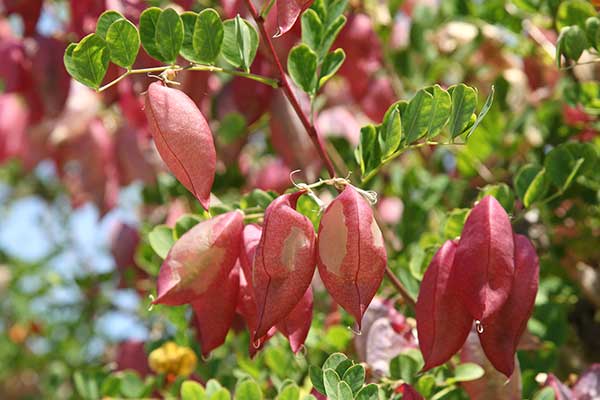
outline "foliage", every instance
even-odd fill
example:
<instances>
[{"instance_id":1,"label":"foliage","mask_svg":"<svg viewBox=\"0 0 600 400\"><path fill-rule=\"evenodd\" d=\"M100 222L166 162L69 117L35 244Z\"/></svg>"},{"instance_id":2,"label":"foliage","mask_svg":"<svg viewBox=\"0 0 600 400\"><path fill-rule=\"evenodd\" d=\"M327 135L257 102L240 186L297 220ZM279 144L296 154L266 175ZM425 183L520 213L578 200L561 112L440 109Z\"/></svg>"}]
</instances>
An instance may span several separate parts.
<instances>
[{"instance_id":1,"label":"foliage","mask_svg":"<svg viewBox=\"0 0 600 400\"><path fill-rule=\"evenodd\" d=\"M283 0L229 2L180 0L116 1L3 1L0 23L0 189L2 221L0 228L0 392L3 398L349 399L588 398L598 388L598 256L596 246L600 224L598 52L600 17L593 3L581 0L405 1Z\"/></svg>"}]
</instances>

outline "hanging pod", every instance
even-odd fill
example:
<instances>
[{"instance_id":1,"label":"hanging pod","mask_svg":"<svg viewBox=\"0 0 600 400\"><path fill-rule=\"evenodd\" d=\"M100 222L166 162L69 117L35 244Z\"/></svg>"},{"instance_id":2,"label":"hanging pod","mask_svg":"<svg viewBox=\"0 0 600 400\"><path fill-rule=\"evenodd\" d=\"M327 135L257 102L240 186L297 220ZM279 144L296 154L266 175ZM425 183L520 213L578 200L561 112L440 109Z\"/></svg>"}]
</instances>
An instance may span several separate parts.
<instances>
[{"instance_id":1,"label":"hanging pod","mask_svg":"<svg viewBox=\"0 0 600 400\"><path fill-rule=\"evenodd\" d=\"M362 317L370 302L380 286L385 270L387 261L383 238L380 230L374 218L370 203L351 185L347 185L341 194L336 197L325 210L320 222L317 244L317 261L319 272L325 286L335 301L347 311L354 316L360 329Z\"/></svg>"},{"instance_id":2,"label":"hanging pod","mask_svg":"<svg viewBox=\"0 0 600 400\"><path fill-rule=\"evenodd\" d=\"M270 328L286 317L301 300L310 284L315 270L315 234L313 226L309 219L295 210L297 199L306 191L300 191L295 193L282 195L273 201L265 211L262 234L256 250L253 262L251 279L257 305L258 317L257 327L253 335L255 339L264 336Z\"/></svg>"},{"instance_id":3,"label":"hanging pod","mask_svg":"<svg viewBox=\"0 0 600 400\"><path fill-rule=\"evenodd\" d=\"M180 305L189 303L204 293L213 285L218 285L224 282L235 264L239 254L241 245L243 224L243 214L239 211L232 211L201 222L188 231L177 240L169 252L160 269L157 282L157 289L158 295L152 304Z\"/></svg>"},{"instance_id":4,"label":"hanging pod","mask_svg":"<svg viewBox=\"0 0 600 400\"><path fill-rule=\"evenodd\" d=\"M161 82L154 82L149 86L145 101L145 109L151 132L159 154L169 169L175 176L198 200L204 208L208 210L211 190L216 168L216 155L213 137L208 123L192 99L182 91L164 86Z\"/></svg>"}]
</instances>

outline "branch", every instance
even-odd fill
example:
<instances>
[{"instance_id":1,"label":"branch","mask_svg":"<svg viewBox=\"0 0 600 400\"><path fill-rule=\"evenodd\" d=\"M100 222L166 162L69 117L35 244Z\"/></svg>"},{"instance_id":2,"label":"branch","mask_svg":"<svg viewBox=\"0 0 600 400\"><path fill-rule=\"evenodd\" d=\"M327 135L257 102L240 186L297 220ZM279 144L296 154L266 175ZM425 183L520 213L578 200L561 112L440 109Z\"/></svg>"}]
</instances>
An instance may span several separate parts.
<instances>
[{"instance_id":1,"label":"branch","mask_svg":"<svg viewBox=\"0 0 600 400\"><path fill-rule=\"evenodd\" d=\"M303 111L298 100L293 91L287 79L287 77L272 42L271 38L267 32L264 25L264 19L259 13L251 0L245 0L250 12L258 27L263 40L267 45L269 51L272 57L280 77L279 83L285 94L311 139L316 149L328 172L330 177L336 177L333 165L328 155L325 150L324 145L314 126Z\"/></svg>"}]
</instances>

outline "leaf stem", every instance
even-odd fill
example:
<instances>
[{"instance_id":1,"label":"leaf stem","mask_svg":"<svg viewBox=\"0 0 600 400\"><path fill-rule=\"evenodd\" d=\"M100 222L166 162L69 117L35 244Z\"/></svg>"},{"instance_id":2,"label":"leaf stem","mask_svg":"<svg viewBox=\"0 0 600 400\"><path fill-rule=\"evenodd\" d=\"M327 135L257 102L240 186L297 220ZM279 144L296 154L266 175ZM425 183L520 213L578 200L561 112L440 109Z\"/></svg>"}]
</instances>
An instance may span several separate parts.
<instances>
[{"instance_id":1,"label":"leaf stem","mask_svg":"<svg viewBox=\"0 0 600 400\"><path fill-rule=\"evenodd\" d=\"M395 275L388 265L386 266L385 273L386 276L395 288L400 294L406 303L414 310L416 309L416 303L414 299L410 295L401 282Z\"/></svg>"},{"instance_id":2,"label":"leaf stem","mask_svg":"<svg viewBox=\"0 0 600 400\"><path fill-rule=\"evenodd\" d=\"M195 64L190 64L189 66L183 67L176 65L172 65L148 68L136 69L129 70L112 81L96 90L98 93L106 90L115 85L128 76L135 74L143 74L155 72L164 72L168 70L170 71L177 72L185 70L198 71L206 71L224 73L235 76L243 77L249 79L268 85L274 88L279 87L279 81L276 79L255 74L231 69L223 68L211 65Z\"/></svg>"},{"instance_id":3,"label":"leaf stem","mask_svg":"<svg viewBox=\"0 0 600 400\"><path fill-rule=\"evenodd\" d=\"M251 0L245 0L248 8L259 29L262 39L266 44L279 74L279 82L281 87L304 127L313 143L331 178L336 176L333 165L326 151L322 140L318 134L316 128L310 121L302 109L299 102L292 89L289 83L284 69L278 56L271 39L265 28L263 16L259 13Z\"/></svg>"}]
</instances>

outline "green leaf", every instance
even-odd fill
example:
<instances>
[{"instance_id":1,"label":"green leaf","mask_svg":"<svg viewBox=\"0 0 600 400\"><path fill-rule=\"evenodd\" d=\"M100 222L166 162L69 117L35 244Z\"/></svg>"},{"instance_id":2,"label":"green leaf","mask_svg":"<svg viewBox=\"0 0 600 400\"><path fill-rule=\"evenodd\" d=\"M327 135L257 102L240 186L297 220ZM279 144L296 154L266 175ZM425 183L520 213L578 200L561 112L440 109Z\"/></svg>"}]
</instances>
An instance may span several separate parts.
<instances>
[{"instance_id":1,"label":"green leaf","mask_svg":"<svg viewBox=\"0 0 600 400\"><path fill-rule=\"evenodd\" d=\"M401 354L391 360L390 365L390 377L394 379L401 379L407 383L412 385L416 379L416 375L421 367L418 362L415 358L408 354Z\"/></svg>"},{"instance_id":2,"label":"green leaf","mask_svg":"<svg viewBox=\"0 0 600 400\"><path fill-rule=\"evenodd\" d=\"M589 17L595 16L596 12L594 7L590 2L583 0L568 0L562 2L558 8L556 18L557 29L560 30L566 26L577 25L584 29L585 20Z\"/></svg>"},{"instance_id":3,"label":"green leaf","mask_svg":"<svg viewBox=\"0 0 600 400\"><path fill-rule=\"evenodd\" d=\"M107 33L111 25L115 22L124 18L122 14L114 10L107 10L101 14L98 18L96 28L96 34L100 36L101 38L106 40Z\"/></svg>"},{"instance_id":4,"label":"green leaf","mask_svg":"<svg viewBox=\"0 0 600 400\"><path fill-rule=\"evenodd\" d=\"M144 394L145 388L144 382L142 380L136 373L127 371L123 373L120 379L120 390L121 394L128 398L140 398Z\"/></svg>"},{"instance_id":5,"label":"green leaf","mask_svg":"<svg viewBox=\"0 0 600 400\"><path fill-rule=\"evenodd\" d=\"M336 0L332 1L327 1L327 17L325 21L325 25L329 27L342 15L346 8L348 4L348 0Z\"/></svg>"},{"instance_id":6,"label":"green leaf","mask_svg":"<svg viewBox=\"0 0 600 400\"><path fill-rule=\"evenodd\" d=\"M295 383L293 384L289 384L282 388L280 392L276 398L276 400L299 400L300 396L300 390L296 384Z\"/></svg>"},{"instance_id":7,"label":"green leaf","mask_svg":"<svg viewBox=\"0 0 600 400\"><path fill-rule=\"evenodd\" d=\"M449 213L444 226L444 238L448 239L452 239L456 238L460 236L465 222L468 215L471 209L454 209Z\"/></svg>"},{"instance_id":8,"label":"green leaf","mask_svg":"<svg viewBox=\"0 0 600 400\"><path fill-rule=\"evenodd\" d=\"M452 138L459 136L470 125L471 117L475 110L477 105L477 95L474 89L463 84L458 84L448 89L452 99L452 110L449 123L449 128Z\"/></svg>"},{"instance_id":9,"label":"green leaf","mask_svg":"<svg viewBox=\"0 0 600 400\"><path fill-rule=\"evenodd\" d=\"M224 388L221 388L211 395L209 399L212 400L231 400L231 396L228 390Z\"/></svg>"},{"instance_id":10,"label":"green leaf","mask_svg":"<svg viewBox=\"0 0 600 400\"><path fill-rule=\"evenodd\" d=\"M569 59L576 61L579 59L585 49L589 47L587 40L587 37L583 29L578 26L572 26L561 29L557 44L557 57L563 54Z\"/></svg>"},{"instance_id":11,"label":"green leaf","mask_svg":"<svg viewBox=\"0 0 600 400\"><path fill-rule=\"evenodd\" d=\"M482 367L477 364L473 363L464 363L457 366L454 371L454 376L447 379L446 382L450 384L458 382L464 382L476 380L482 377L485 372Z\"/></svg>"},{"instance_id":12,"label":"green leaf","mask_svg":"<svg viewBox=\"0 0 600 400\"><path fill-rule=\"evenodd\" d=\"M149 55L157 60L164 62L167 61L159 49L156 41L157 23L162 11L159 7L150 7L143 11L140 16L139 27L139 32L142 46Z\"/></svg>"},{"instance_id":13,"label":"green leaf","mask_svg":"<svg viewBox=\"0 0 600 400\"><path fill-rule=\"evenodd\" d=\"M345 371L343 375L342 380L348 383L353 393L357 393L362 387L364 383L365 379L365 370L363 366L359 364L356 364L351 367Z\"/></svg>"},{"instance_id":14,"label":"green leaf","mask_svg":"<svg viewBox=\"0 0 600 400\"><path fill-rule=\"evenodd\" d=\"M495 88L492 84L490 92L487 97L485 102L475 121L468 131L465 140L468 140L473 133L479 125L490 109L493 103L494 96L495 92Z\"/></svg>"},{"instance_id":15,"label":"green leaf","mask_svg":"<svg viewBox=\"0 0 600 400\"><path fill-rule=\"evenodd\" d=\"M206 396L209 398L223 388L222 386L217 380L213 379L209 379L206 383L205 388Z\"/></svg>"},{"instance_id":16,"label":"green leaf","mask_svg":"<svg viewBox=\"0 0 600 400\"><path fill-rule=\"evenodd\" d=\"M93 33L83 38L72 51L71 56L72 65L77 73L73 77L90 88L98 89L106 73L108 66L110 56L108 48L105 41L98 35Z\"/></svg>"},{"instance_id":17,"label":"green leaf","mask_svg":"<svg viewBox=\"0 0 600 400\"><path fill-rule=\"evenodd\" d=\"M63 61L66 69L69 74L75 79L80 80L78 77L79 76L72 58L72 54L77 45L77 43L72 43L67 46L67 47L64 54Z\"/></svg>"},{"instance_id":18,"label":"green leaf","mask_svg":"<svg viewBox=\"0 0 600 400\"><path fill-rule=\"evenodd\" d=\"M378 386L375 384L369 384L360 390L355 397L355 400L379 400L378 391Z\"/></svg>"},{"instance_id":19,"label":"green leaf","mask_svg":"<svg viewBox=\"0 0 600 400\"><path fill-rule=\"evenodd\" d=\"M592 173L596 170L598 162L598 156L596 151L593 146L585 143L579 143L572 142L565 143L555 148L547 154L544 164L548 178L555 185L562 191L566 190L577 176Z\"/></svg>"},{"instance_id":20,"label":"green leaf","mask_svg":"<svg viewBox=\"0 0 600 400\"><path fill-rule=\"evenodd\" d=\"M405 135L406 144L410 144L422 137L426 134L429 128L433 102L433 96L425 90L421 88L409 102L402 116L402 128Z\"/></svg>"},{"instance_id":21,"label":"green leaf","mask_svg":"<svg viewBox=\"0 0 600 400\"><path fill-rule=\"evenodd\" d=\"M585 22L585 31L588 41L590 45L597 49L600 47L600 18L594 16L589 18Z\"/></svg>"},{"instance_id":22,"label":"green leaf","mask_svg":"<svg viewBox=\"0 0 600 400\"><path fill-rule=\"evenodd\" d=\"M238 384L235 391L235 400L262 400L263 396L262 392L258 384L254 380L250 379L246 379Z\"/></svg>"},{"instance_id":23,"label":"green leaf","mask_svg":"<svg viewBox=\"0 0 600 400\"><path fill-rule=\"evenodd\" d=\"M351 359L346 359L339 363L335 368L336 374L337 372L338 376L342 377L344 374L354 363Z\"/></svg>"},{"instance_id":24,"label":"green leaf","mask_svg":"<svg viewBox=\"0 0 600 400\"><path fill-rule=\"evenodd\" d=\"M415 389L427 399L431 398L434 389L436 384L435 379L432 375L424 375L418 379L415 385Z\"/></svg>"},{"instance_id":25,"label":"green leaf","mask_svg":"<svg viewBox=\"0 0 600 400\"><path fill-rule=\"evenodd\" d=\"M158 49L167 63L174 63L182 46L184 37L184 30L183 23L177 12L172 8L168 8L162 11L156 23L155 41Z\"/></svg>"},{"instance_id":26,"label":"green leaf","mask_svg":"<svg viewBox=\"0 0 600 400\"><path fill-rule=\"evenodd\" d=\"M323 31L324 27L317 13L313 10L309 8L303 14L301 18L302 38L302 42L303 42L316 52L320 50L320 44L322 40Z\"/></svg>"},{"instance_id":27,"label":"green leaf","mask_svg":"<svg viewBox=\"0 0 600 400\"><path fill-rule=\"evenodd\" d=\"M224 20L224 35L222 47L222 52L223 56L227 62L235 67L240 67L247 70L254 59L258 45L258 34L253 26L247 21L238 16L234 19Z\"/></svg>"},{"instance_id":28,"label":"green leaf","mask_svg":"<svg viewBox=\"0 0 600 400\"><path fill-rule=\"evenodd\" d=\"M312 384L317 391L323 394L325 394L325 389L323 379L323 373L322 369L313 365L312 364L309 368L309 374Z\"/></svg>"},{"instance_id":29,"label":"green leaf","mask_svg":"<svg viewBox=\"0 0 600 400\"><path fill-rule=\"evenodd\" d=\"M487 195L490 195L496 198L506 211L507 213L511 213L514 207L514 203L515 199L512 191L508 185L504 183L500 183L498 184L490 184L483 187L480 191L478 196L478 200L480 200Z\"/></svg>"},{"instance_id":30,"label":"green leaf","mask_svg":"<svg viewBox=\"0 0 600 400\"><path fill-rule=\"evenodd\" d=\"M219 127L217 131L217 135L222 143L227 144L231 144L242 137L247 131L247 123L246 118L242 114L235 112L231 112L222 117L220 123Z\"/></svg>"},{"instance_id":31,"label":"green leaf","mask_svg":"<svg viewBox=\"0 0 600 400\"><path fill-rule=\"evenodd\" d=\"M331 400L338 400L337 393L338 395L338 385L340 381L340 378L336 371L330 368L324 370L323 379L324 377L324 386L327 397Z\"/></svg>"},{"instance_id":32,"label":"green leaf","mask_svg":"<svg viewBox=\"0 0 600 400\"><path fill-rule=\"evenodd\" d=\"M129 69L134 63L138 54L140 45L140 38L136 27L129 21L124 18L113 23L108 30L106 37L107 45L110 51L110 55L111 61L120 66Z\"/></svg>"},{"instance_id":33,"label":"green leaf","mask_svg":"<svg viewBox=\"0 0 600 400\"><path fill-rule=\"evenodd\" d=\"M203 387L198 383L194 381L189 380L182 383L180 391L182 400L205 400L206 398L205 392Z\"/></svg>"},{"instance_id":34,"label":"green leaf","mask_svg":"<svg viewBox=\"0 0 600 400\"><path fill-rule=\"evenodd\" d=\"M182 236L188 231L203 220L196 215L190 214L185 214L177 219L173 232L174 232L174 236L177 240Z\"/></svg>"},{"instance_id":35,"label":"green leaf","mask_svg":"<svg viewBox=\"0 0 600 400\"><path fill-rule=\"evenodd\" d=\"M73 375L73 379L77 393L85 400L94 400L99 398L99 391L98 382L96 378L93 374L84 374L80 371L76 371Z\"/></svg>"},{"instance_id":36,"label":"green leaf","mask_svg":"<svg viewBox=\"0 0 600 400\"><path fill-rule=\"evenodd\" d=\"M556 400L554 388L550 387L545 387L538 392L533 396L533 400Z\"/></svg>"},{"instance_id":37,"label":"green leaf","mask_svg":"<svg viewBox=\"0 0 600 400\"><path fill-rule=\"evenodd\" d=\"M319 55L319 59L322 59L329 51L334 41L342 29L346 22L346 16L340 15L332 22L327 27L323 36L322 42L320 48Z\"/></svg>"},{"instance_id":38,"label":"green leaf","mask_svg":"<svg viewBox=\"0 0 600 400\"><path fill-rule=\"evenodd\" d=\"M331 368L332 369L336 369L340 363L344 362L344 361L348 360L348 358L345 354L337 352L336 353L332 353L326 360L322 367L323 370Z\"/></svg>"},{"instance_id":39,"label":"green leaf","mask_svg":"<svg viewBox=\"0 0 600 400\"><path fill-rule=\"evenodd\" d=\"M359 144L355 152L356 159L360 166L362 176L364 177L379 167L381 160L380 148L377 136L377 129L372 125L368 125L361 128Z\"/></svg>"},{"instance_id":40,"label":"green leaf","mask_svg":"<svg viewBox=\"0 0 600 400\"><path fill-rule=\"evenodd\" d=\"M339 400L353 400L353 394L352 390L346 382L342 381L338 383L338 387L337 398Z\"/></svg>"},{"instance_id":41,"label":"green leaf","mask_svg":"<svg viewBox=\"0 0 600 400\"><path fill-rule=\"evenodd\" d=\"M514 184L515 190L518 196L523 202L524 206L527 208L537 201L543 199L548 189L549 183L547 178L545 169L539 165L531 164L527 164L520 169L514 179Z\"/></svg>"},{"instance_id":42,"label":"green leaf","mask_svg":"<svg viewBox=\"0 0 600 400\"><path fill-rule=\"evenodd\" d=\"M198 15L193 34L193 46L198 62L210 64L214 63L221 52L224 38L224 26L218 13L213 8L207 8L200 12Z\"/></svg>"},{"instance_id":43,"label":"green leaf","mask_svg":"<svg viewBox=\"0 0 600 400\"><path fill-rule=\"evenodd\" d=\"M323 60L319 76L319 81L318 86L321 87L337 72L343 63L346 56L344 51L340 47L334 51L327 54Z\"/></svg>"},{"instance_id":44,"label":"green leaf","mask_svg":"<svg viewBox=\"0 0 600 400\"><path fill-rule=\"evenodd\" d=\"M182 45L180 51L180 55L186 59L195 63L199 63L193 44L194 31L198 15L197 13L190 11L186 11L180 15L183 24L184 30L184 37Z\"/></svg>"},{"instance_id":45,"label":"green leaf","mask_svg":"<svg viewBox=\"0 0 600 400\"><path fill-rule=\"evenodd\" d=\"M385 160L393 154L397 150L401 143L402 137L402 123L399 109L397 105L393 105L390 109L392 111L386 112L381 126L379 132L378 140L381 151L381 156L382 160Z\"/></svg>"},{"instance_id":46,"label":"green leaf","mask_svg":"<svg viewBox=\"0 0 600 400\"><path fill-rule=\"evenodd\" d=\"M310 94L314 94L316 90L317 78L317 68L318 58L316 53L305 44L301 44L293 48L292 48L288 56L288 71L292 79L301 89Z\"/></svg>"},{"instance_id":47,"label":"green leaf","mask_svg":"<svg viewBox=\"0 0 600 400\"><path fill-rule=\"evenodd\" d=\"M439 134L442 128L445 126L449 119L452 105L452 101L449 93L437 84L425 90L433 96L431 106L431 114L429 124L427 130L427 137L431 139Z\"/></svg>"},{"instance_id":48,"label":"green leaf","mask_svg":"<svg viewBox=\"0 0 600 400\"><path fill-rule=\"evenodd\" d=\"M152 229L148 235L148 238L150 245L157 255L163 259L165 259L169 251L175 242L171 228L165 225L158 225Z\"/></svg>"}]
</instances>

